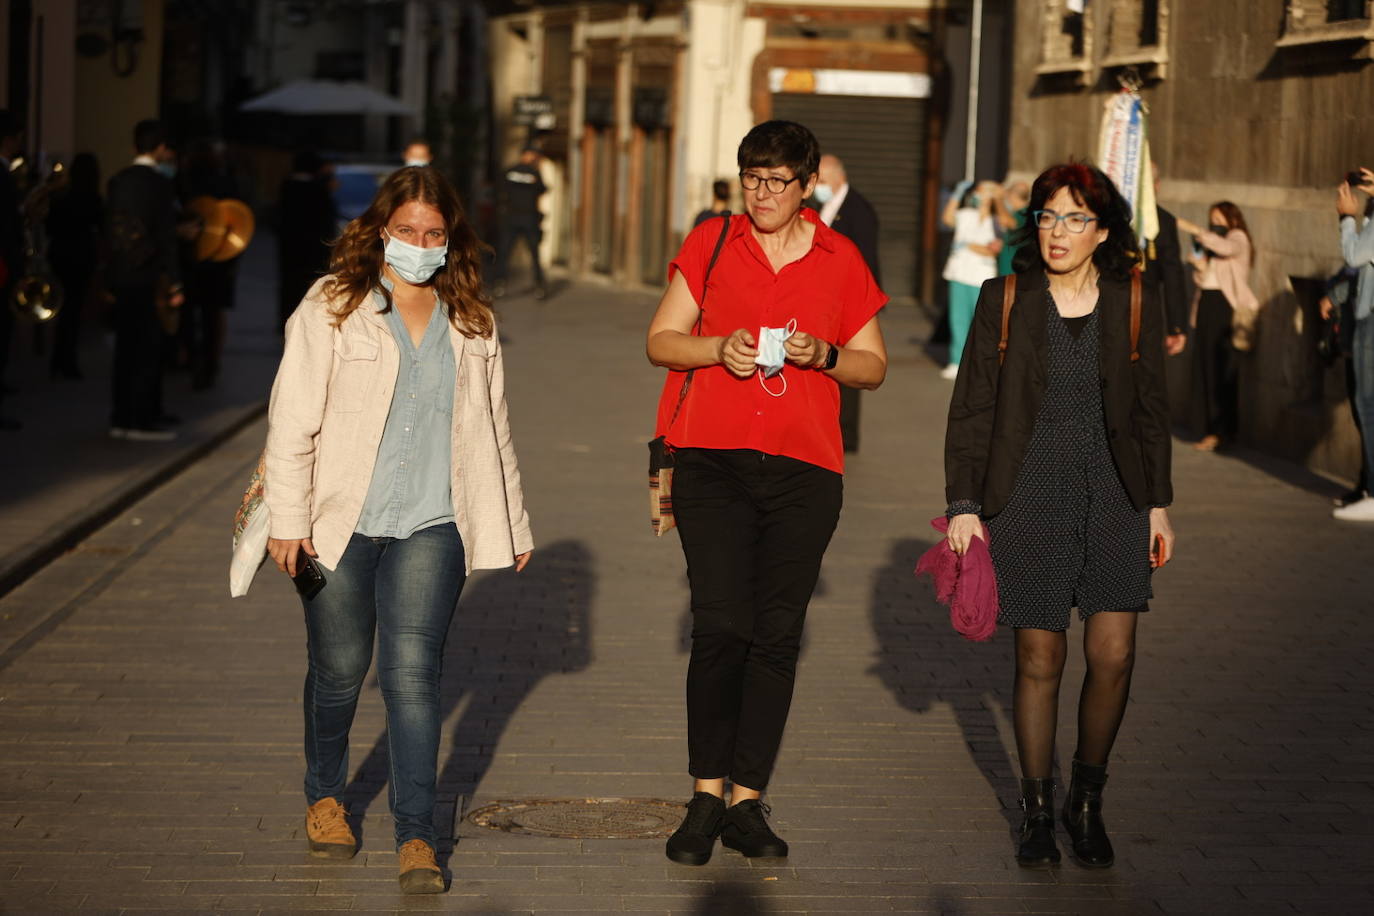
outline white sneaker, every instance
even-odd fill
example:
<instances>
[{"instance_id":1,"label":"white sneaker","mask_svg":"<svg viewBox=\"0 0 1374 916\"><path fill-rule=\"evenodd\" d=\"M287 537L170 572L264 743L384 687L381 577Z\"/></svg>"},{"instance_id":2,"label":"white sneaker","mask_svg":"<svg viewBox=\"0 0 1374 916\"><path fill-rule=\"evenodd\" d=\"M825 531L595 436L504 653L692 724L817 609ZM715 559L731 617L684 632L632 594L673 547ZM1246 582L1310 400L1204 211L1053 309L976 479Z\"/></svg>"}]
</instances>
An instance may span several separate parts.
<instances>
[{"instance_id":1,"label":"white sneaker","mask_svg":"<svg viewBox=\"0 0 1374 916\"><path fill-rule=\"evenodd\" d=\"M1332 511L1333 518L1350 521L1367 521L1374 522L1374 497L1368 496L1364 498Z\"/></svg>"},{"instance_id":2,"label":"white sneaker","mask_svg":"<svg viewBox=\"0 0 1374 916\"><path fill-rule=\"evenodd\" d=\"M941 378L948 380L953 380L957 378L959 368L958 364L949 364L940 372Z\"/></svg>"},{"instance_id":3,"label":"white sneaker","mask_svg":"<svg viewBox=\"0 0 1374 916\"><path fill-rule=\"evenodd\" d=\"M160 442L174 441L178 436L175 431L159 427L130 427L125 430L125 438L131 441Z\"/></svg>"}]
</instances>

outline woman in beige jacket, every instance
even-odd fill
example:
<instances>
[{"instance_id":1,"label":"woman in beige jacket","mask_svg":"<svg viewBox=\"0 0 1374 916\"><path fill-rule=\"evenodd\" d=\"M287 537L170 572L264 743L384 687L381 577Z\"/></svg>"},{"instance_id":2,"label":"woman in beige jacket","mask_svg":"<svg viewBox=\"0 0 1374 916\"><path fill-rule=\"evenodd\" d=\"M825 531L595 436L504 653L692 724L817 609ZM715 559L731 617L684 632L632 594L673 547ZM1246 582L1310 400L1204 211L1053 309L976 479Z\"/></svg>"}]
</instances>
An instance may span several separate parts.
<instances>
[{"instance_id":1,"label":"woman in beige jacket","mask_svg":"<svg viewBox=\"0 0 1374 916\"><path fill-rule=\"evenodd\" d=\"M501 348L481 282L480 243L467 222L456 193L439 171L409 166L387 178L367 211L348 225L333 249L331 274L315 284L287 323L284 355L271 393L264 493L271 520L270 554L279 568L298 579L305 611L310 666L304 687L307 824L310 851L317 856L349 858L358 850L341 802L348 775L348 733L376 639L379 680L387 712L391 807L404 893L440 893L446 888L435 858L434 802L440 726L439 676L446 633L467 574L475 568L525 567L533 546L506 412ZM317 592L302 584L311 577L324 579Z\"/></svg>"}]
</instances>

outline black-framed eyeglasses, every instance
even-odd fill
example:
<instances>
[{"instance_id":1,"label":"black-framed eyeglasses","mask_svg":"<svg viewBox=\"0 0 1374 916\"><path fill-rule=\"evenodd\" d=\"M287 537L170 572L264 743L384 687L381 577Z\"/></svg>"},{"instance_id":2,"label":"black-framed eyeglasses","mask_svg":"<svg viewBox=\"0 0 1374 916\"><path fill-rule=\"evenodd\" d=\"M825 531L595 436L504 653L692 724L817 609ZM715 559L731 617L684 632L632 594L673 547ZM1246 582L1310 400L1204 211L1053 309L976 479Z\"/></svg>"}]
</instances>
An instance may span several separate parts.
<instances>
[{"instance_id":1,"label":"black-framed eyeglasses","mask_svg":"<svg viewBox=\"0 0 1374 916\"><path fill-rule=\"evenodd\" d=\"M750 172L741 172L739 176L742 188L750 191L758 189L761 183L765 185L768 191L775 195L782 194L790 184L800 180L800 175L789 180L774 176L766 177Z\"/></svg>"},{"instance_id":2,"label":"black-framed eyeglasses","mask_svg":"<svg viewBox=\"0 0 1374 916\"><path fill-rule=\"evenodd\" d=\"M1035 224L1040 230L1051 230L1055 228L1056 224L1062 222L1068 232L1082 234L1091 223L1099 219L1080 212L1073 212L1061 215L1052 210L1037 210L1032 213Z\"/></svg>"}]
</instances>

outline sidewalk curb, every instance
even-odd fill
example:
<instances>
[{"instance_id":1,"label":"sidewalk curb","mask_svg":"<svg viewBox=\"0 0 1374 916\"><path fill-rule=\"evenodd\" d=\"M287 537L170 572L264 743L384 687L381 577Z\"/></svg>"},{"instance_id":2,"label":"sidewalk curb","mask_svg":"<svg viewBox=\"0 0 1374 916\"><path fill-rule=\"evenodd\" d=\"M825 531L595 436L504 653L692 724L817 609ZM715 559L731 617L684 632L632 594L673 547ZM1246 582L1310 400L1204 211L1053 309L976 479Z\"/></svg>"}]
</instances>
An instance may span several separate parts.
<instances>
[{"instance_id":1,"label":"sidewalk curb","mask_svg":"<svg viewBox=\"0 0 1374 916\"><path fill-rule=\"evenodd\" d=\"M47 531L39 542L0 558L0 599L144 497L164 485L265 414L268 403L264 400L244 408L240 414L202 439L173 454L166 460L151 467L128 484L108 494L85 510L63 519Z\"/></svg>"}]
</instances>

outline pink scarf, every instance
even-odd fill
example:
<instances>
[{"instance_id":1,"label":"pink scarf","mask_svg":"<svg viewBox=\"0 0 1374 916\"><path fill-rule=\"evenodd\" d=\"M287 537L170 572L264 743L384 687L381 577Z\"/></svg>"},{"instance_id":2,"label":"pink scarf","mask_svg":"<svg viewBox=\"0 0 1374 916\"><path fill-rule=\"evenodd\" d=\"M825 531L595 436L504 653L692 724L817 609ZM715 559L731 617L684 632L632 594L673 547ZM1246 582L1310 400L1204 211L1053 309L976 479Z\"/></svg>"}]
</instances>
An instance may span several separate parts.
<instances>
[{"instance_id":1,"label":"pink scarf","mask_svg":"<svg viewBox=\"0 0 1374 916\"><path fill-rule=\"evenodd\" d=\"M997 585L988 545L989 532L984 524L982 538L973 537L963 558L957 555L943 538L920 558L915 569L916 576L929 575L935 588L937 600L949 605L952 626L965 638L976 641L988 640L994 634L999 608ZM948 531L948 520L943 516L931 520L932 527L943 534Z\"/></svg>"}]
</instances>

